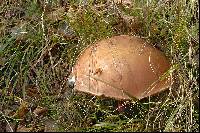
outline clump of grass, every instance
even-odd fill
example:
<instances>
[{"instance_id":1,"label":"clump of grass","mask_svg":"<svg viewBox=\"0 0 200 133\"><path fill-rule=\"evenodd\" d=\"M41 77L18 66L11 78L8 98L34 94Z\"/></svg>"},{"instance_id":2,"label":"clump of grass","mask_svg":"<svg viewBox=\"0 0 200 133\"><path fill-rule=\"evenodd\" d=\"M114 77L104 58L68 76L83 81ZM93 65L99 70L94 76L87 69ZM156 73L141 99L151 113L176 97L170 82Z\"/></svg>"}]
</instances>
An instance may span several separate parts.
<instances>
[{"instance_id":1,"label":"clump of grass","mask_svg":"<svg viewBox=\"0 0 200 133\"><path fill-rule=\"evenodd\" d=\"M80 1L76 0L67 2L61 0L45 1L36 0L27 2L23 1L17 2L3 1L1 5L0 18L1 16L0 41L0 96L0 125L11 125L14 123L16 129L19 126L32 127L31 131L40 131L45 129L40 129L47 119L53 121L56 131L198 131L199 125L199 108L198 104L199 96L199 86L198 81L199 75L197 62L199 45L198 39L199 33L199 14L198 1L193 0L173 1L152 0L132 1L132 5L125 5L118 3L108 2L104 0L98 1ZM174 85L167 90L157 95L135 102L129 102L130 109L119 114L115 110L116 100L110 99L104 99L81 93L73 95L71 88L67 84L66 79L69 75L79 53L90 44L98 40L118 34L138 35L146 38L155 46L164 52L171 59L172 69L170 73L175 79ZM47 107L48 111L46 115L35 117L33 111L38 106ZM24 112L23 118L20 119L13 117L15 113L21 111L20 108L24 102L28 103L24 110L28 110L28 114Z\"/></svg>"}]
</instances>

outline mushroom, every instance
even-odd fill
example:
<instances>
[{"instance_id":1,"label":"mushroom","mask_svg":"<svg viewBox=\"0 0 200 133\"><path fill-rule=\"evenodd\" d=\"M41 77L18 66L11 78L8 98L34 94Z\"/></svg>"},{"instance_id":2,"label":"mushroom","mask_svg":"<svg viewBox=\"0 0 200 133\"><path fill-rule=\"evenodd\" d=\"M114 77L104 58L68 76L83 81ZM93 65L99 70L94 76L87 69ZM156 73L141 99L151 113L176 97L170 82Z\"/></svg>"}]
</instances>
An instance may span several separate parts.
<instances>
[{"instance_id":1,"label":"mushroom","mask_svg":"<svg viewBox=\"0 0 200 133\"><path fill-rule=\"evenodd\" d=\"M110 97L119 100L127 100L132 98L141 99L153 95L166 89L171 85L172 81L171 77L169 75L165 75L170 68L170 64L168 60L163 53L148 43L143 39L138 37L126 35L120 35L105 39L104 39L94 44L89 46L84 50L80 54L74 67L73 74L75 77L75 83L74 90L93 94L93 95Z\"/></svg>"}]
</instances>

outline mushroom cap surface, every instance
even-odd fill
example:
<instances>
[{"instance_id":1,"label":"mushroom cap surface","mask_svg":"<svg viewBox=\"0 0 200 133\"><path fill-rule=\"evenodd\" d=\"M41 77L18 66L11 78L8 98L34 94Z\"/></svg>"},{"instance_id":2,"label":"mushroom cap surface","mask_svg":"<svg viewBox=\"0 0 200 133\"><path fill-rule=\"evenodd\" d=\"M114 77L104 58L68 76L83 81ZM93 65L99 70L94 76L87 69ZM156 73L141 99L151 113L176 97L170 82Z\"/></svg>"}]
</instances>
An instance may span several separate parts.
<instances>
[{"instance_id":1,"label":"mushroom cap surface","mask_svg":"<svg viewBox=\"0 0 200 133\"><path fill-rule=\"evenodd\" d=\"M171 84L172 80L169 76L163 78L163 74L169 70L170 66L169 62L163 53L149 44L143 39L138 37L125 35L119 35L99 41L92 45L91 45L81 52L77 61L74 67L75 80L76 78L74 90L90 93L99 96L104 95L104 96L113 98L118 99L131 99L131 96L135 98L140 99L147 97L168 88Z\"/></svg>"}]
</instances>

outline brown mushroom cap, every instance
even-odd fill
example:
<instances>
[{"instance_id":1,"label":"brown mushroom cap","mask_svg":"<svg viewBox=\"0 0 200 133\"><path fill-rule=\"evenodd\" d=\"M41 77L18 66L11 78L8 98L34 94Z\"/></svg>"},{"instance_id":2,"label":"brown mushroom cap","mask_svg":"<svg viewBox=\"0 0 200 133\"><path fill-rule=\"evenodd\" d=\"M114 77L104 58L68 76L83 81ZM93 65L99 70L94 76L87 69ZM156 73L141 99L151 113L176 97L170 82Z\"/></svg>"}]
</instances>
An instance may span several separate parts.
<instances>
[{"instance_id":1,"label":"brown mushroom cap","mask_svg":"<svg viewBox=\"0 0 200 133\"><path fill-rule=\"evenodd\" d=\"M119 99L129 99L132 97L139 99L152 95L163 90L167 88L171 85L171 79L169 76L164 78L163 80L160 80L161 76L171 67L169 62L162 52L150 45L142 39L138 37L131 36L125 35L119 35L121 36L116 36L106 39L100 41L90 46L83 51L80 55L74 67L74 73L76 81L74 89L80 91L90 93L99 96L103 95L114 98Z\"/></svg>"}]
</instances>

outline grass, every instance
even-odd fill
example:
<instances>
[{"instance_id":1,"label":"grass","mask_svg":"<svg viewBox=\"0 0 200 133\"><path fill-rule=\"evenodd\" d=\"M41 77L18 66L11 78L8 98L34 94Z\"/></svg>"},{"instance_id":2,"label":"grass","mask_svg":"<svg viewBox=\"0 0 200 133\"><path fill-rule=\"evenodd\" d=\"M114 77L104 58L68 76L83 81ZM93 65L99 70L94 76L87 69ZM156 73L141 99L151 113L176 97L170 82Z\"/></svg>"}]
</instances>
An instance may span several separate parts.
<instances>
[{"instance_id":1,"label":"grass","mask_svg":"<svg viewBox=\"0 0 200 133\"><path fill-rule=\"evenodd\" d=\"M91 0L85 1L72 0L67 2L61 0L43 1L39 0L29 1L22 0L18 1L9 1L3 0L0 4L0 94L0 130L45 131L195 131L199 131L199 85L198 81L199 77L198 53L199 47L199 4L197 0L170 0L166 1L160 0L133 0L131 5L108 3L104 0L95 1ZM125 34L141 36L145 38L149 41L156 47L165 53L170 60L173 68L170 74L175 77L175 84L167 90L155 96L149 97L136 102L132 101L127 103L130 108L121 113L114 110L117 105L117 101L113 99L94 97L88 94L80 93L71 93L71 89L67 84L66 79L69 75L79 53L90 44L96 41L119 34ZM39 115L35 115L35 111L38 107L47 108L47 111L41 109Z\"/></svg>"}]
</instances>

